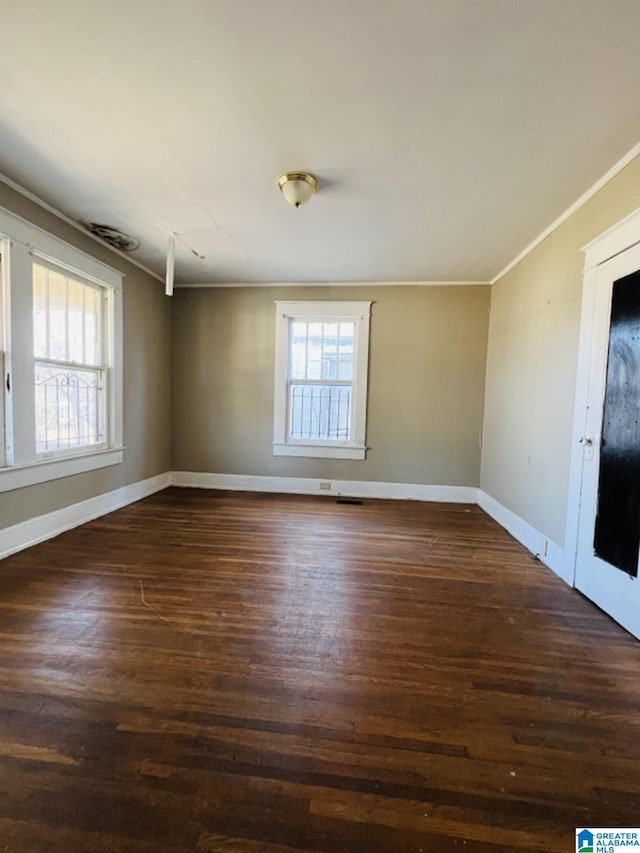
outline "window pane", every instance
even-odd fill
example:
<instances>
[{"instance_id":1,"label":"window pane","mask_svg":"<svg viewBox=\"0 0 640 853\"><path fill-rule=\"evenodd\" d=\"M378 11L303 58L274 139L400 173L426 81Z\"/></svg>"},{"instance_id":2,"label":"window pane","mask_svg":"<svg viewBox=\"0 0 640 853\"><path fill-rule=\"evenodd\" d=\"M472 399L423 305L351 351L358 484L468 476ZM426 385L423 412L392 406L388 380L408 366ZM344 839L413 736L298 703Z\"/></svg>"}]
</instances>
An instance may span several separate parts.
<instances>
[{"instance_id":1,"label":"window pane","mask_svg":"<svg viewBox=\"0 0 640 853\"><path fill-rule=\"evenodd\" d=\"M101 333L101 323L103 302L101 289L82 282L38 264L33 264L33 300L34 354L36 358L101 366L103 359Z\"/></svg>"},{"instance_id":2,"label":"window pane","mask_svg":"<svg viewBox=\"0 0 640 853\"><path fill-rule=\"evenodd\" d=\"M290 424L289 437L295 439L317 439L346 441L350 440L351 395L351 386L291 384L290 389Z\"/></svg>"},{"instance_id":3,"label":"window pane","mask_svg":"<svg viewBox=\"0 0 640 853\"><path fill-rule=\"evenodd\" d=\"M73 279L68 279L68 361L83 363L85 355L84 334L84 305L85 293L88 288Z\"/></svg>"},{"instance_id":4,"label":"window pane","mask_svg":"<svg viewBox=\"0 0 640 853\"><path fill-rule=\"evenodd\" d=\"M36 436L36 453L43 453L94 445L101 442L101 400L102 370L77 370L36 363L35 374Z\"/></svg>"},{"instance_id":5,"label":"window pane","mask_svg":"<svg viewBox=\"0 0 640 853\"><path fill-rule=\"evenodd\" d=\"M323 323L323 343L322 366L322 379L337 379L337 373L338 334L338 323Z\"/></svg>"},{"instance_id":6,"label":"window pane","mask_svg":"<svg viewBox=\"0 0 640 853\"><path fill-rule=\"evenodd\" d=\"M35 264L33 270L33 301L34 323L34 354L36 358L46 358L48 354L47 325L47 302L48 270Z\"/></svg>"},{"instance_id":7,"label":"window pane","mask_svg":"<svg viewBox=\"0 0 640 853\"><path fill-rule=\"evenodd\" d=\"M102 295L98 289L90 287L85 287L84 302L84 363L98 365L102 363L102 329L101 325Z\"/></svg>"},{"instance_id":8,"label":"window pane","mask_svg":"<svg viewBox=\"0 0 640 853\"><path fill-rule=\"evenodd\" d=\"M351 381L353 377L353 365L355 326L353 322L317 322L291 321L290 326L289 355L289 368L288 375L290 379L337 380Z\"/></svg>"},{"instance_id":9,"label":"window pane","mask_svg":"<svg viewBox=\"0 0 640 853\"><path fill-rule=\"evenodd\" d=\"M340 323L339 336L339 355L337 379L353 379L353 373L354 342L355 330L355 326L352 321L347 323Z\"/></svg>"},{"instance_id":10,"label":"window pane","mask_svg":"<svg viewBox=\"0 0 640 853\"><path fill-rule=\"evenodd\" d=\"M67 279L59 273L48 270L48 292L49 296L48 311L49 332L48 337L48 348L47 357L58 360L66 361L68 352L67 339Z\"/></svg>"},{"instance_id":11,"label":"window pane","mask_svg":"<svg viewBox=\"0 0 640 853\"><path fill-rule=\"evenodd\" d=\"M300 379L306 378L307 336L307 323L300 321L293 321L290 326L290 348L289 353L290 365L289 374L291 378Z\"/></svg>"},{"instance_id":12,"label":"window pane","mask_svg":"<svg viewBox=\"0 0 640 853\"><path fill-rule=\"evenodd\" d=\"M321 374L322 366L322 340L323 342L322 330L323 324L320 322L313 322L308 324L308 339L306 379L318 379L322 378Z\"/></svg>"}]
</instances>

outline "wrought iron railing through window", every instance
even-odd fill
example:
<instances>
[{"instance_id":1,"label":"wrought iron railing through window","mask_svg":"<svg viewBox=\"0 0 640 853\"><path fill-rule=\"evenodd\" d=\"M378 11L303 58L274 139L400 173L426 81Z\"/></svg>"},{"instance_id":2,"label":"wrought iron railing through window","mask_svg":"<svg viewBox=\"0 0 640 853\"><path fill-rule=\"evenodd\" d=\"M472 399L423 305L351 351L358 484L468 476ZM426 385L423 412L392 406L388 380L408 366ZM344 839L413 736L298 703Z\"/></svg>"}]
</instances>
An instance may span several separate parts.
<instances>
[{"instance_id":1,"label":"wrought iron railing through window","mask_svg":"<svg viewBox=\"0 0 640 853\"><path fill-rule=\"evenodd\" d=\"M102 404L103 370L84 367L80 368L35 362L36 447L38 454L100 444L104 439Z\"/></svg>"},{"instance_id":2,"label":"wrought iron railing through window","mask_svg":"<svg viewBox=\"0 0 640 853\"><path fill-rule=\"evenodd\" d=\"M290 382L289 387L289 438L296 440L309 440L313 439L341 441L349 441L351 437L351 385L312 383L298 383Z\"/></svg>"}]
</instances>

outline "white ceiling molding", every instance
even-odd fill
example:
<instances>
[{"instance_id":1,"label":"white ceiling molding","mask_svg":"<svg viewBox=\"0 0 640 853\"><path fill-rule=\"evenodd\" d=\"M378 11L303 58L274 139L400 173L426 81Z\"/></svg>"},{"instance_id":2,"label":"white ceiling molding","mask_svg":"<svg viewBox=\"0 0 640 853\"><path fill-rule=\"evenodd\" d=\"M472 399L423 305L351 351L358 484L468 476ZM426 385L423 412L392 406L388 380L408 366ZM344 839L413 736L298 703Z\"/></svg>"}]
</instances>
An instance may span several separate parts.
<instances>
[{"instance_id":1,"label":"white ceiling molding","mask_svg":"<svg viewBox=\"0 0 640 853\"><path fill-rule=\"evenodd\" d=\"M578 210L640 154L640 141L622 158L567 209L503 269L490 281L491 286L495 284L529 254L573 214Z\"/></svg>"},{"instance_id":2,"label":"white ceiling molding","mask_svg":"<svg viewBox=\"0 0 640 853\"><path fill-rule=\"evenodd\" d=\"M348 281L344 282L338 281L300 282L235 282L187 283L175 284L175 288L257 288L310 287L322 288L331 287L431 287L458 286L490 286L491 281L474 281Z\"/></svg>"}]
</instances>

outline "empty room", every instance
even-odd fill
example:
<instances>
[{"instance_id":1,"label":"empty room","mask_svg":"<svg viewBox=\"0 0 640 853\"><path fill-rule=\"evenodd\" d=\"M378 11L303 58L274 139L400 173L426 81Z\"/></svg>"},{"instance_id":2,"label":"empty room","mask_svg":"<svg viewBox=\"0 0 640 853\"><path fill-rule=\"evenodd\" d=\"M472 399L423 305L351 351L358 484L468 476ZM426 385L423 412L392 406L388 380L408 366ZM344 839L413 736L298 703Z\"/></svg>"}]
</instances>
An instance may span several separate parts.
<instances>
[{"instance_id":1,"label":"empty room","mask_svg":"<svg viewBox=\"0 0 640 853\"><path fill-rule=\"evenodd\" d=\"M574 853L609 853L640 846L640 56L638 0L296 0L4 0L0 80L0 850L4 853Z\"/></svg>"}]
</instances>

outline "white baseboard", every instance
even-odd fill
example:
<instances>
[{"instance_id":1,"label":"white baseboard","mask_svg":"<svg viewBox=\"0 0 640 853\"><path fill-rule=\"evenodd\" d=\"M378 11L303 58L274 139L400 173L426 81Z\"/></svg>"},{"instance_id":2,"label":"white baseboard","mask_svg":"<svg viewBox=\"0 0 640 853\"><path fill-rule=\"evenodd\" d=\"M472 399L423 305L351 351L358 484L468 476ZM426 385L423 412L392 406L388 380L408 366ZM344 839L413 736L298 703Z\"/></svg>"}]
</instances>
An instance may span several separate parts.
<instances>
[{"instance_id":1,"label":"white baseboard","mask_svg":"<svg viewBox=\"0 0 640 853\"><path fill-rule=\"evenodd\" d=\"M478 490L478 502L479 506L518 541L564 581L569 585L573 585L572 570L567 564L565 551L559 546L546 537L513 512L482 490ZM546 538L547 548L546 556L541 553L542 539Z\"/></svg>"},{"instance_id":2,"label":"white baseboard","mask_svg":"<svg viewBox=\"0 0 640 853\"><path fill-rule=\"evenodd\" d=\"M572 586L572 573L563 549L548 539L546 555L540 554L542 535L522 519L485 492L474 487L335 480L322 481L331 484L331 489L320 489L320 479L269 476L237 475L176 471L158 475L0 530L0 559L22 550L148 496L169 486L190 487L211 489L317 495L477 504L526 548L567 583Z\"/></svg>"},{"instance_id":3,"label":"white baseboard","mask_svg":"<svg viewBox=\"0 0 640 853\"><path fill-rule=\"evenodd\" d=\"M322 481L330 484L331 489L321 489L319 479L247 475L235 475L198 472L172 471L169 479L172 486L211 489L334 496L344 496L360 498L409 500L477 504L541 561L568 584L572 586L572 575L566 564L565 551L550 540L546 540L547 554L540 554L543 535L514 513L483 491L474 487L337 480Z\"/></svg>"},{"instance_id":4,"label":"white baseboard","mask_svg":"<svg viewBox=\"0 0 640 853\"><path fill-rule=\"evenodd\" d=\"M120 488L63 508L47 514L39 516L0 530L0 559L27 548L124 506L139 500L165 488L170 485L170 476L168 472Z\"/></svg>"},{"instance_id":5,"label":"white baseboard","mask_svg":"<svg viewBox=\"0 0 640 853\"><path fill-rule=\"evenodd\" d=\"M300 478L269 476L237 475L175 471L171 475L171 485L185 487L242 491L248 491L369 498L464 503L475 504L478 500L478 489L473 487L337 480L314 478ZM321 482L330 483L331 489L323 489L319 486Z\"/></svg>"}]
</instances>

